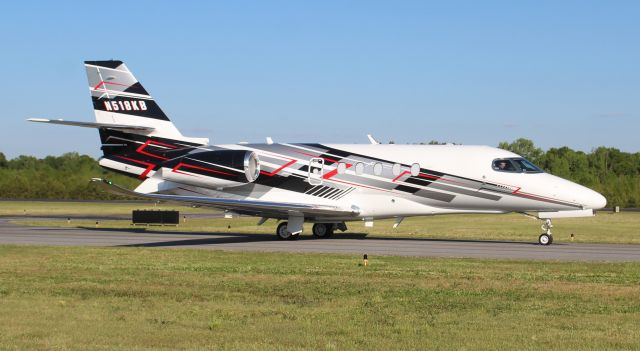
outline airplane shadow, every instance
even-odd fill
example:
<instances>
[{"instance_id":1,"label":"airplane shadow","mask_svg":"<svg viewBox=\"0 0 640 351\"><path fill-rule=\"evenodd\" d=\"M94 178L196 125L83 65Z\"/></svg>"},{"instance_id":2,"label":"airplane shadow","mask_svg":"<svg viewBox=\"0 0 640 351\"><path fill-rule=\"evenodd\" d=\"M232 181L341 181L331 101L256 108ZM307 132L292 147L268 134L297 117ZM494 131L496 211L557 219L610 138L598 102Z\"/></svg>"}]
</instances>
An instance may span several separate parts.
<instances>
[{"instance_id":1,"label":"airplane shadow","mask_svg":"<svg viewBox=\"0 0 640 351\"><path fill-rule=\"evenodd\" d=\"M147 234L179 236L181 235L190 236L206 236L206 238L192 238L177 240L139 243L135 244L119 245L125 247L170 247L212 245L240 243L263 242L281 241L273 234L263 234L224 232L219 231L215 232L205 232L167 231L149 230L149 228L136 228L124 229L108 228L78 227L89 231L141 233ZM386 241L390 243L411 241L416 242L461 243L502 244L510 244L528 246L538 246L538 242L529 242L498 240L445 239L431 238L385 237L370 237L365 233L338 233L328 239L324 239L316 238L310 235L303 235L297 240L298 242L322 240L323 241L335 241L337 245L341 240L367 240ZM282 241L284 246L289 241ZM565 245L561 243L553 245Z\"/></svg>"}]
</instances>

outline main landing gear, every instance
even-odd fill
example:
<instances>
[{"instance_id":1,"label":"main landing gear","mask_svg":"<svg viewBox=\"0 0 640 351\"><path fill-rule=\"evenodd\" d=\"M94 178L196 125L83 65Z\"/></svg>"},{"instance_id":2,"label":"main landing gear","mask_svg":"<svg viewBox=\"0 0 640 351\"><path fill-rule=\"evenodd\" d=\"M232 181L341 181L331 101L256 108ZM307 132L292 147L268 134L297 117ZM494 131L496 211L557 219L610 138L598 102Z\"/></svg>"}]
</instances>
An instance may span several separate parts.
<instances>
[{"instance_id":1,"label":"main landing gear","mask_svg":"<svg viewBox=\"0 0 640 351\"><path fill-rule=\"evenodd\" d=\"M343 231L347 230L345 223L315 223L312 228L312 233L314 237L319 238L328 238L332 236L335 230ZM278 224L276 231L277 237L282 240L295 240L299 238L300 232L293 234L289 231L288 224L289 222L285 221Z\"/></svg>"},{"instance_id":2,"label":"main landing gear","mask_svg":"<svg viewBox=\"0 0 640 351\"><path fill-rule=\"evenodd\" d=\"M539 236L538 240L541 245L550 245L553 241L553 237L551 231L552 226L551 219L546 219L541 227L541 228L544 232Z\"/></svg>"},{"instance_id":3,"label":"main landing gear","mask_svg":"<svg viewBox=\"0 0 640 351\"><path fill-rule=\"evenodd\" d=\"M334 224L330 223L315 223L312 228L312 235L318 238L327 238L333 235L334 229Z\"/></svg>"},{"instance_id":4,"label":"main landing gear","mask_svg":"<svg viewBox=\"0 0 640 351\"><path fill-rule=\"evenodd\" d=\"M276 231L276 234L279 239L284 240L295 240L299 238L299 233L297 234L292 234L288 229L288 222L285 221L278 224Z\"/></svg>"}]
</instances>

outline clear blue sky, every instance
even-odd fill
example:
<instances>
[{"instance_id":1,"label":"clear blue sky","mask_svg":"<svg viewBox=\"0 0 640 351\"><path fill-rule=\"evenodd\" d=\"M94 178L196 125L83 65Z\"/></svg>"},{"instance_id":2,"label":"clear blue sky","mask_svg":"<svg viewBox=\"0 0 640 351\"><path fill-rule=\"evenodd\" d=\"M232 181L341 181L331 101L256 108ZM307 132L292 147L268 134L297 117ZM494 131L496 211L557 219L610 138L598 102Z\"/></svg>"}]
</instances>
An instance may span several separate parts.
<instances>
[{"instance_id":1,"label":"clear blue sky","mask_svg":"<svg viewBox=\"0 0 640 351\"><path fill-rule=\"evenodd\" d=\"M525 136L544 148L564 145L587 151L602 144L633 152L640 151L640 1L509 1L254 1L196 2L158 1L4 2L0 14L1 61L0 109L0 150L12 158L22 153L39 156L74 151L99 156L97 130L25 123L27 117L43 117L94 120L82 61L114 58L123 60L185 135L210 137L213 143L262 142L266 135L283 142L366 142L367 132L383 141L414 142L434 140L491 145Z\"/></svg>"}]
</instances>

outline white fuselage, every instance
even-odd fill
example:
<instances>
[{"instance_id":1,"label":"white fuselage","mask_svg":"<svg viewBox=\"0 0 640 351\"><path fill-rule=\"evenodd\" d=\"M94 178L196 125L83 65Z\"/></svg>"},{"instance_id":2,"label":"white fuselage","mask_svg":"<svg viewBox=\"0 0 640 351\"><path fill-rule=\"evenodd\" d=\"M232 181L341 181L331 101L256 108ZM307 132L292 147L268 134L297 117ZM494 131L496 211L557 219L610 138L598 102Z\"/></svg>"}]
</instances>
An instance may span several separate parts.
<instances>
[{"instance_id":1,"label":"white fuselage","mask_svg":"<svg viewBox=\"0 0 640 351\"><path fill-rule=\"evenodd\" d=\"M323 144L328 152L319 152L317 147L300 144L236 144L212 146L214 148L255 151L260 159L263 170L261 177L273 176L302 178L317 187L347 187L350 191L344 196L334 198L319 196L311 189L305 192L272 186L254 184L250 193L237 188L199 189L211 196L286 202L331 205L344 209L355 208L359 214L355 217L342 219L401 217L453 213L497 213L534 211L538 212L594 209L603 208L607 200L595 191L561 178L545 173L503 172L494 170L491 165L494 160L504 158L516 158L520 156L505 150L484 146L439 145L357 144ZM417 184L416 178L409 179L412 164L419 164L425 184ZM325 161L315 174L303 168L319 158ZM349 166L339 173L339 163L344 163ZM403 187L415 192L397 191ZM339 150L341 155L332 154L331 150ZM425 170L435 171L437 177ZM176 194L186 194L178 190Z\"/></svg>"}]
</instances>

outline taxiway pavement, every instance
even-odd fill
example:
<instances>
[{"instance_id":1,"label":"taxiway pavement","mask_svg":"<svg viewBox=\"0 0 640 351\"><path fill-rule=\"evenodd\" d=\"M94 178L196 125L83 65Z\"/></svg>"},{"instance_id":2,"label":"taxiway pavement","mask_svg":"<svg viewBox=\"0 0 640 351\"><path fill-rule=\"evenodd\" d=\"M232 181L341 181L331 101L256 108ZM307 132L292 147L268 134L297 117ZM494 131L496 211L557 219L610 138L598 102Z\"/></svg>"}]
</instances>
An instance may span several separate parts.
<instances>
[{"instance_id":1,"label":"taxiway pavement","mask_svg":"<svg viewBox=\"0 0 640 351\"><path fill-rule=\"evenodd\" d=\"M169 232L137 229L61 228L20 226L12 224L6 219L0 219L0 244L68 246L106 246L215 249L272 252L338 253L351 254L439 257L544 260L575 261L640 261L640 245L555 243L549 246L542 246L532 242L422 239L392 238L368 238L363 235L353 234L338 234L328 239L316 239L310 236L304 235L297 241L278 241L274 235L226 233L197 233L174 231Z\"/></svg>"}]
</instances>

